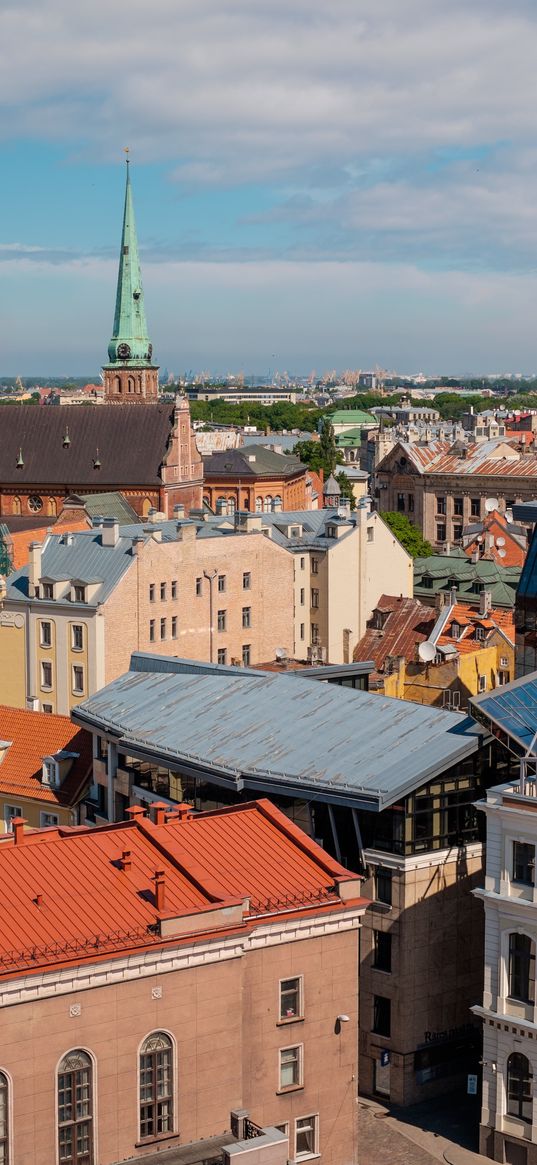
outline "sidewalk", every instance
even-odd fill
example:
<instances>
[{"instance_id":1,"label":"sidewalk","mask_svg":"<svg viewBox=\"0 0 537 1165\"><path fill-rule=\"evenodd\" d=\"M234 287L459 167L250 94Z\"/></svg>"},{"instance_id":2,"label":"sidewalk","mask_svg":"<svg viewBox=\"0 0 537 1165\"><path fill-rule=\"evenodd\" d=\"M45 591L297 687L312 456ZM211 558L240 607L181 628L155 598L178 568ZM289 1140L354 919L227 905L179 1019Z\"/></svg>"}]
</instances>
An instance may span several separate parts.
<instances>
[{"instance_id":1,"label":"sidewalk","mask_svg":"<svg viewBox=\"0 0 537 1165\"><path fill-rule=\"evenodd\" d=\"M450 1128L449 1116L444 1113L442 1104L435 1100L414 1110L400 1110L396 1112L368 1098L359 1097L359 1134L358 1165L434 1165L439 1161L446 1165L484 1165L489 1159L473 1151L465 1144L459 1144L458 1139L467 1140L467 1130L463 1127ZM421 1111L424 1115L423 1125L415 1123ZM449 1134L453 1131L458 1140L453 1140Z\"/></svg>"}]
</instances>

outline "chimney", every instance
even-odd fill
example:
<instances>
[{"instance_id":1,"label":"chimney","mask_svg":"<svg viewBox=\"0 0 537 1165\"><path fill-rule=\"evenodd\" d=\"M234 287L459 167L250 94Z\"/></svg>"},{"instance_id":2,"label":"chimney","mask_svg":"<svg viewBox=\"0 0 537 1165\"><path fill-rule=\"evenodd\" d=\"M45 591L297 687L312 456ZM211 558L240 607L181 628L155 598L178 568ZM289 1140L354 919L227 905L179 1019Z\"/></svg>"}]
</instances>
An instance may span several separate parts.
<instances>
[{"instance_id":1,"label":"chimney","mask_svg":"<svg viewBox=\"0 0 537 1165\"><path fill-rule=\"evenodd\" d=\"M450 590L450 607L456 606L457 601L457 586L452 586Z\"/></svg>"},{"instance_id":2,"label":"chimney","mask_svg":"<svg viewBox=\"0 0 537 1165\"><path fill-rule=\"evenodd\" d=\"M176 807L176 816L179 821L183 821L193 816L193 806L187 803L182 803Z\"/></svg>"},{"instance_id":3,"label":"chimney","mask_svg":"<svg viewBox=\"0 0 537 1165\"><path fill-rule=\"evenodd\" d=\"M491 532L487 532L486 537L486 541L487 549L491 549L494 545L494 536Z\"/></svg>"},{"instance_id":4,"label":"chimney","mask_svg":"<svg viewBox=\"0 0 537 1165\"><path fill-rule=\"evenodd\" d=\"M483 590L480 595L479 610L481 615L483 616L489 613L491 609L492 605L492 596L490 591Z\"/></svg>"},{"instance_id":5,"label":"chimney","mask_svg":"<svg viewBox=\"0 0 537 1165\"><path fill-rule=\"evenodd\" d=\"M480 555L479 554L479 548L477 548L472 551L471 558L471 562L474 564L478 563Z\"/></svg>"},{"instance_id":6,"label":"chimney","mask_svg":"<svg viewBox=\"0 0 537 1165\"><path fill-rule=\"evenodd\" d=\"M178 524L176 530L176 537L177 541L194 542L197 535L197 528L194 522L186 522L188 523Z\"/></svg>"},{"instance_id":7,"label":"chimney","mask_svg":"<svg viewBox=\"0 0 537 1165\"><path fill-rule=\"evenodd\" d=\"M126 814L131 820L135 822L145 817L145 807L140 805L134 805L126 809Z\"/></svg>"},{"instance_id":8,"label":"chimney","mask_svg":"<svg viewBox=\"0 0 537 1165\"><path fill-rule=\"evenodd\" d=\"M184 518L185 514L185 508L183 504L176 504L173 508L173 516L176 520Z\"/></svg>"},{"instance_id":9,"label":"chimney","mask_svg":"<svg viewBox=\"0 0 537 1165\"><path fill-rule=\"evenodd\" d=\"M122 852L121 863L121 868L126 872L130 872L132 865L132 859L130 850L125 850Z\"/></svg>"},{"instance_id":10,"label":"chimney","mask_svg":"<svg viewBox=\"0 0 537 1165\"><path fill-rule=\"evenodd\" d=\"M117 544L119 537L119 524L116 518L104 518L102 529L101 540L102 546L113 547Z\"/></svg>"},{"instance_id":11,"label":"chimney","mask_svg":"<svg viewBox=\"0 0 537 1165\"><path fill-rule=\"evenodd\" d=\"M11 820L11 828L13 833L15 845L21 845L24 840L24 827L28 824L27 819L20 817L13 817Z\"/></svg>"},{"instance_id":12,"label":"chimney","mask_svg":"<svg viewBox=\"0 0 537 1165\"><path fill-rule=\"evenodd\" d=\"M153 824L159 826L165 823L165 815L169 807L164 803L155 801L150 804L150 818Z\"/></svg>"},{"instance_id":13,"label":"chimney","mask_svg":"<svg viewBox=\"0 0 537 1165\"><path fill-rule=\"evenodd\" d=\"M35 541L30 544L29 551L29 583L30 597L35 597L39 587L39 581L42 571L42 546L39 542Z\"/></svg>"},{"instance_id":14,"label":"chimney","mask_svg":"<svg viewBox=\"0 0 537 1165\"><path fill-rule=\"evenodd\" d=\"M159 913L163 912L165 908L165 870L156 870L154 875L155 891L155 902L156 908Z\"/></svg>"},{"instance_id":15,"label":"chimney","mask_svg":"<svg viewBox=\"0 0 537 1165\"><path fill-rule=\"evenodd\" d=\"M143 535L137 535L133 538L132 545L132 556L138 556L144 544L145 540Z\"/></svg>"}]
</instances>

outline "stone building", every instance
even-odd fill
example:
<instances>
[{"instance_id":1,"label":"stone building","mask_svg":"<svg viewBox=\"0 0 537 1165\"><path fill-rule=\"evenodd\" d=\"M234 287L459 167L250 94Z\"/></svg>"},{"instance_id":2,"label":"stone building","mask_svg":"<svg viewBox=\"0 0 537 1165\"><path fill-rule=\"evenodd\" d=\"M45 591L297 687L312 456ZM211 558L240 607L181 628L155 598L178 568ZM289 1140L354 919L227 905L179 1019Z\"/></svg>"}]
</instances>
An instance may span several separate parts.
<instances>
[{"instance_id":1,"label":"stone building","mask_svg":"<svg viewBox=\"0 0 537 1165\"><path fill-rule=\"evenodd\" d=\"M169 1157L195 1165L250 1161L270 1165L321 1158L330 1165L356 1161L358 929L367 904L361 896L359 879L330 857L265 800L199 816L184 805L174 812L154 804L150 819L134 809L130 821L93 830L51 829L26 833L21 817L12 821L13 833L0 842L0 934L2 1041L0 1056L0 1157L18 1165L117 1165L121 1162Z\"/></svg>"}]
</instances>

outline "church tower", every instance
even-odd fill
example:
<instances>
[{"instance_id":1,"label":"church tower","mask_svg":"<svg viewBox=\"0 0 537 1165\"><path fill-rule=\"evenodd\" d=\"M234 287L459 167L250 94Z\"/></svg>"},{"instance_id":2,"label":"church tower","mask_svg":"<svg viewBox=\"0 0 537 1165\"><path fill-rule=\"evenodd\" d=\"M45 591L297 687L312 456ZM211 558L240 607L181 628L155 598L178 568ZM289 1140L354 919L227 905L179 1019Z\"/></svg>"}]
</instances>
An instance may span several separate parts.
<instances>
[{"instance_id":1,"label":"church tower","mask_svg":"<svg viewBox=\"0 0 537 1165\"><path fill-rule=\"evenodd\" d=\"M158 367L152 362L152 346L148 338L137 240L128 159L127 162L125 201L113 333L108 349L109 363L103 367L104 377L105 399L110 402L133 403L158 400Z\"/></svg>"}]
</instances>

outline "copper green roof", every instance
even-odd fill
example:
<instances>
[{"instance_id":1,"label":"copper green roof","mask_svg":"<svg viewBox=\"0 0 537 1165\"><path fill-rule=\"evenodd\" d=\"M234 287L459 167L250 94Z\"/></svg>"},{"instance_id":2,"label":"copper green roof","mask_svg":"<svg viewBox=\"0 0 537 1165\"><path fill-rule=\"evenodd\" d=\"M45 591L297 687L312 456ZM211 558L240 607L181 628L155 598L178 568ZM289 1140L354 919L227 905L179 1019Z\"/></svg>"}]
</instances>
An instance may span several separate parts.
<instances>
[{"instance_id":1,"label":"copper green roof","mask_svg":"<svg viewBox=\"0 0 537 1165\"><path fill-rule=\"evenodd\" d=\"M433 555L414 559L414 596L423 599L436 595L439 591L457 587L457 601L462 602L472 602L482 589L491 593L493 607L513 608L521 569L515 566L503 567L488 559L481 559L475 564L458 548L448 555Z\"/></svg>"},{"instance_id":2,"label":"copper green roof","mask_svg":"<svg viewBox=\"0 0 537 1165\"><path fill-rule=\"evenodd\" d=\"M148 336L137 238L128 161L127 163L125 199L113 333L108 349L110 365L133 366L152 366L152 347Z\"/></svg>"},{"instance_id":3,"label":"copper green roof","mask_svg":"<svg viewBox=\"0 0 537 1165\"><path fill-rule=\"evenodd\" d=\"M350 409L346 410L338 410L333 413L329 414L329 419L332 425L337 424L347 424L355 426L367 425L372 426L378 426L378 419L373 415L363 410L357 410Z\"/></svg>"}]
</instances>

